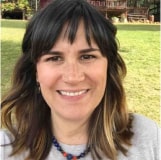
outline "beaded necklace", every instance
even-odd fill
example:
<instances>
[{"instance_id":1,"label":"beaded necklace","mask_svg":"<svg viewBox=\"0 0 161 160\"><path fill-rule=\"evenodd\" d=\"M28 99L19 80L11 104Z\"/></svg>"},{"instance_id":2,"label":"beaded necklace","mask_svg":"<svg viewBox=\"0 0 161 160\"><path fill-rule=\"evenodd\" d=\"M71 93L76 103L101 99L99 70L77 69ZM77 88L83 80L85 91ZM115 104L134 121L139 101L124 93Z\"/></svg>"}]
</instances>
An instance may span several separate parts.
<instances>
[{"instance_id":1,"label":"beaded necklace","mask_svg":"<svg viewBox=\"0 0 161 160\"><path fill-rule=\"evenodd\" d=\"M59 151L60 151L63 156L66 157L67 160L76 160L80 159L84 157L89 153L90 149L90 147L89 147L85 150L83 151L85 152L80 153L78 156L74 155L71 154L64 151L54 136L52 139L52 142L57 149Z\"/></svg>"}]
</instances>

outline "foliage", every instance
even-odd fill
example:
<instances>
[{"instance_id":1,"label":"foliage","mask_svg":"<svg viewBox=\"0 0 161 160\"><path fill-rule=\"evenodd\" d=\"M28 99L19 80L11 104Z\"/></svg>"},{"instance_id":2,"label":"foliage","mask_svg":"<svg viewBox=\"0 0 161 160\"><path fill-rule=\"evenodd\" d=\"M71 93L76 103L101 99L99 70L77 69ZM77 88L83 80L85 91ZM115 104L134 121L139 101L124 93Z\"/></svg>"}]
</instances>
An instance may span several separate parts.
<instances>
[{"instance_id":1,"label":"foliage","mask_svg":"<svg viewBox=\"0 0 161 160\"><path fill-rule=\"evenodd\" d=\"M12 11L18 9L22 10L27 9L25 10L30 10L29 4L27 0L19 0L15 3L16 2L2 2L1 7L2 12L5 11Z\"/></svg>"},{"instance_id":2,"label":"foliage","mask_svg":"<svg viewBox=\"0 0 161 160\"><path fill-rule=\"evenodd\" d=\"M148 7L150 4L151 3L154 1L146 0L127 0L127 3L128 7Z\"/></svg>"},{"instance_id":3,"label":"foliage","mask_svg":"<svg viewBox=\"0 0 161 160\"><path fill-rule=\"evenodd\" d=\"M30 7L29 6L29 4L27 0L18 0L18 4L17 2L18 6L18 8L22 9Z\"/></svg>"},{"instance_id":4,"label":"foliage","mask_svg":"<svg viewBox=\"0 0 161 160\"><path fill-rule=\"evenodd\" d=\"M7 2L9 3L3 3L1 4L2 10L3 11L11 11L15 9L16 8L16 4L11 2Z\"/></svg>"}]
</instances>

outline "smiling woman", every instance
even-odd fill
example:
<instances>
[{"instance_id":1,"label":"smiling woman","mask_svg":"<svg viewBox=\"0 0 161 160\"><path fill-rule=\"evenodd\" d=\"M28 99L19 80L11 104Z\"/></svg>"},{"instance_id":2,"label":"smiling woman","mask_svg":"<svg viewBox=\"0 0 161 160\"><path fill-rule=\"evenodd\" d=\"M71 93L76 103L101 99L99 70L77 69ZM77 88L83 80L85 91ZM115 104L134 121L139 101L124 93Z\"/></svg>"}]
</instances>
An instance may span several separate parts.
<instances>
[{"instance_id":1,"label":"smiling woman","mask_svg":"<svg viewBox=\"0 0 161 160\"><path fill-rule=\"evenodd\" d=\"M68 39L68 35L65 35L67 28L67 24L63 29L58 39L51 49L49 53L48 52L40 57L38 61L36 66L37 74L37 82L40 84L41 92L51 110L51 114L53 118L53 123L56 119L63 118L66 122L69 120L75 122L75 120L82 121L82 125L86 121L94 110L99 104L103 96L105 91L107 72L107 58L101 54L98 46L91 37L91 42L89 46L85 36L85 28L83 20L79 22L77 31L75 37L75 39L72 44ZM59 131L55 130L55 135L60 136ZM62 127L67 123L62 123L61 126ZM84 135L83 138L87 137L87 135ZM78 142L74 142L77 144ZM81 141L81 139L78 140Z\"/></svg>"},{"instance_id":2,"label":"smiling woman","mask_svg":"<svg viewBox=\"0 0 161 160\"><path fill-rule=\"evenodd\" d=\"M45 8L39 11L30 21L26 29L22 44L22 55L19 59L14 70L13 85L7 96L2 99L2 125L6 128L0 131L1 142L0 149L1 159L16 160L27 160L31 159L38 160L49 160L53 159L60 160L75 160L79 159L86 160L128 160L150 160L152 159L159 160L159 143L158 139L159 128L154 122L140 115L129 113L126 104L126 99L123 86L122 81L126 73L125 63L118 53L117 43L115 39L116 33L116 29L114 25L106 19L84 0L54 0Z\"/></svg>"}]
</instances>

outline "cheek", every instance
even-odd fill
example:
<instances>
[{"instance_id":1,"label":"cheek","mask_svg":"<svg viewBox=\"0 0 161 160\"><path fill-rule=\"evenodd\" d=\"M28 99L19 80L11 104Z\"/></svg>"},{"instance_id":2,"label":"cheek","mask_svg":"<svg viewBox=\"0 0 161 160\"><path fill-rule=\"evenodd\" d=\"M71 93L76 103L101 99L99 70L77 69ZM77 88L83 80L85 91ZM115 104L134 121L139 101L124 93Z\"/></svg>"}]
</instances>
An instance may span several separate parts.
<instances>
[{"instance_id":1,"label":"cheek","mask_svg":"<svg viewBox=\"0 0 161 160\"><path fill-rule=\"evenodd\" d=\"M103 92L104 93L106 85L107 77L107 72L105 71L103 72L101 72L101 73L98 80L99 88L100 92Z\"/></svg>"},{"instance_id":2,"label":"cheek","mask_svg":"<svg viewBox=\"0 0 161 160\"><path fill-rule=\"evenodd\" d=\"M37 82L41 83L40 84L40 86L46 86L50 87L55 81L56 77L56 74L51 74L55 72L53 71L52 70L45 67L38 66L37 69Z\"/></svg>"},{"instance_id":3,"label":"cheek","mask_svg":"<svg viewBox=\"0 0 161 160\"><path fill-rule=\"evenodd\" d=\"M93 74L95 78L95 79L97 82L98 83L102 86L105 86L107 78L107 63L105 63L99 66L94 70Z\"/></svg>"},{"instance_id":4,"label":"cheek","mask_svg":"<svg viewBox=\"0 0 161 160\"><path fill-rule=\"evenodd\" d=\"M105 91L107 79L107 65L102 65L104 66L100 68L103 68L98 70L100 71L97 71L97 76L95 76L96 81L97 79L97 84L99 92L102 96L103 96L103 95Z\"/></svg>"}]
</instances>

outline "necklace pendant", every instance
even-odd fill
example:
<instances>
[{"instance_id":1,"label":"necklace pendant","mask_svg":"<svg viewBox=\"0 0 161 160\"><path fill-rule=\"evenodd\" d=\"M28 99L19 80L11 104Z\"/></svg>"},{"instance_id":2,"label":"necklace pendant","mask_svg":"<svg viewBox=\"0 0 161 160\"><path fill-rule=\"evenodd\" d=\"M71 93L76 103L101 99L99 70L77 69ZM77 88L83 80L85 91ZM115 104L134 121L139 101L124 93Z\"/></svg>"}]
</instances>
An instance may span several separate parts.
<instances>
[{"instance_id":1,"label":"necklace pendant","mask_svg":"<svg viewBox=\"0 0 161 160\"><path fill-rule=\"evenodd\" d=\"M72 160L73 159L73 155L71 154L67 154L67 160Z\"/></svg>"},{"instance_id":2,"label":"necklace pendant","mask_svg":"<svg viewBox=\"0 0 161 160\"><path fill-rule=\"evenodd\" d=\"M76 156L73 156L72 160L78 160Z\"/></svg>"},{"instance_id":3,"label":"necklace pendant","mask_svg":"<svg viewBox=\"0 0 161 160\"><path fill-rule=\"evenodd\" d=\"M62 152L63 156L66 157L67 157L67 153L66 152Z\"/></svg>"}]
</instances>

